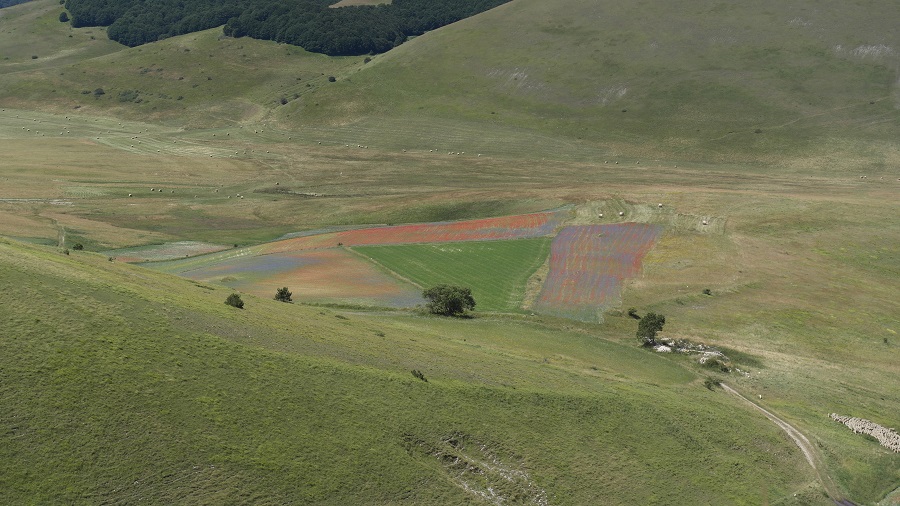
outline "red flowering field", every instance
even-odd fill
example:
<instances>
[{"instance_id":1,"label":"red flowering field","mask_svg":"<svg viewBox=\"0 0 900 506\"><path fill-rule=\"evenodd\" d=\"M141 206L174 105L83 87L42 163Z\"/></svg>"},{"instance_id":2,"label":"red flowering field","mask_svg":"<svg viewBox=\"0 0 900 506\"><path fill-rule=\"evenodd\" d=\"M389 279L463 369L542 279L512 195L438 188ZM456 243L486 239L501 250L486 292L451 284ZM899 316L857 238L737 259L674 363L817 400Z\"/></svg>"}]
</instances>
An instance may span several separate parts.
<instances>
[{"instance_id":1,"label":"red flowering field","mask_svg":"<svg viewBox=\"0 0 900 506\"><path fill-rule=\"evenodd\" d=\"M572 226L564 228L554 239L551 248L550 269L534 308L539 311L582 320L592 320L606 308L619 301L624 280L639 273L642 259L658 238L664 228L659 225L632 223L605 225Z\"/></svg>"},{"instance_id":2,"label":"red flowering field","mask_svg":"<svg viewBox=\"0 0 900 506\"><path fill-rule=\"evenodd\" d=\"M329 248L340 245L349 246L476 241L513 239L539 237L551 235L564 217L564 211L549 211L537 213L454 222L440 222L377 227L336 232L288 239L264 245L262 250L263 254L292 251Z\"/></svg>"}]
</instances>

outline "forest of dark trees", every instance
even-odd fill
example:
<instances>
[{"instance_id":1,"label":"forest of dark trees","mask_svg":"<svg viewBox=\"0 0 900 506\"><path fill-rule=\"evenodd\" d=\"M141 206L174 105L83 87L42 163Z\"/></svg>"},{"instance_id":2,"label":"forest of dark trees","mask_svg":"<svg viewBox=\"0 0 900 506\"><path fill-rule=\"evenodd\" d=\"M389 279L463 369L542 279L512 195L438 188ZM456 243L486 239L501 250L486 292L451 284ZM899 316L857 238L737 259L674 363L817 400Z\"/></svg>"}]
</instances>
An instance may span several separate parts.
<instances>
[{"instance_id":1,"label":"forest of dark trees","mask_svg":"<svg viewBox=\"0 0 900 506\"><path fill-rule=\"evenodd\" d=\"M338 0L156 0L151 2L140 0L67 0L65 4L74 27L107 26L110 39L132 47L174 36L224 25L224 35L236 37L246 36L296 45L309 51L333 55L356 55L382 53L404 42L408 38L457 21L505 3L510 0L395 0L387 5L328 8Z\"/></svg>"}]
</instances>

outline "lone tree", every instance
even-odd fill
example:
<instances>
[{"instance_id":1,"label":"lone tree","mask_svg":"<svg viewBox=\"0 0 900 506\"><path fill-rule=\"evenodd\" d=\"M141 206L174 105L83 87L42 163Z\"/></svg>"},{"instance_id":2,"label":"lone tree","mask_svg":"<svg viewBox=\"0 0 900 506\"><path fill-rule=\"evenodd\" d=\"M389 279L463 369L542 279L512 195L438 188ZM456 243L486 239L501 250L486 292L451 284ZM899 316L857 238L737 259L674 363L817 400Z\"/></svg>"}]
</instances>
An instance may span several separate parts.
<instances>
[{"instance_id":1,"label":"lone tree","mask_svg":"<svg viewBox=\"0 0 900 506\"><path fill-rule=\"evenodd\" d=\"M64 11L60 13L59 17L59 21L64 23L69 21L69 19L68 14Z\"/></svg>"},{"instance_id":2,"label":"lone tree","mask_svg":"<svg viewBox=\"0 0 900 506\"><path fill-rule=\"evenodd\" d=\"M665 323L665 317L651 312L646 314L638 323L637 337L641 340L644 346L651 346L656 344L656 334L662 330Z\"/></svg>"},{"instance_id":3,"label":"lone tree","mask_svg":"<svg viewBox=\"0 0 900 506\"><path fill-rule=\"evenodd\" d=\"M276 290L275 300L285 302L292 302L292 292L289 291L287 287L283 287Z\"/></svg>"},{"instance_id":4,"label":"lone tree","mask_svg":"<svg viewBox=\"0 0 900 506\"><path fill-rule=\"evenodd\" d=\"M235 307L239 309L243 309L244 303L241 298L239 294L235 293L231 293L233 294L229 295L225 302L225 304Z\"/></svg>"},{"instance_id":5,"label":"lone tree","mask_svg":"<svg viewBox=\"0 0 900 506\"><path fill-rule=\"evenodd\" d=\"M447 316L457 316L462 314L467 310L474 309L476 304L469 288L449 285L445 284L441 284L423 291L423 297L428 300L426 307L433 314L437 314Z\"/></svg>"}]
</instances>

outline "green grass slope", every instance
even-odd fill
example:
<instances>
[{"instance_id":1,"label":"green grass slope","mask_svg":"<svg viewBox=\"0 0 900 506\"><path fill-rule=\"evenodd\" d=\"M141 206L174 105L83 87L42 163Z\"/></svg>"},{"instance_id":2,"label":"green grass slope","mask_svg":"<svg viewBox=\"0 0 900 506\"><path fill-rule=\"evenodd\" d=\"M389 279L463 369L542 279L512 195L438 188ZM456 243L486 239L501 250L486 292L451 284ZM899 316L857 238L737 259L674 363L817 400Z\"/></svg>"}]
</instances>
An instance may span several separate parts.
<instances>
[{"instance_id":1,"label":"green grass slope","mask_svg":"<svg viewBox=\"0 0 900 506\"><path fill-rule=\"evenodd\" d=\"M57 250L0 241L0 279L5 297L0 326L0 502L93 504L99 502L192 503L457 504L482 501L491 489L501 497L564 504L599 502L607 504L662 503L751 504L791 501L813 479L797 450L775 427L720 392L707 391L691 373L662 358L574 331L552 330L508 320L454 320L341 313L247 297L244 311L222 304L227 291L113 262L87 252L63 256ZM408 374L412 367L425 372L427 383Z\"/></svg>"},{"instance_id":2,"label":"green grass slope","mask_svg":"<svg viewBox=\"0 0 900 506\"><path fill-rule=\"evenodd\" d=\"M422 287L427 288L441 284L451 284L470 288L476 301L476 309L483 311L520 311L528 279L543 263L549 253L551 239L542 238L508 241L484 241L438 244L361 247L352 249L372 259L379 265Z\"/></svg>"},{"instance_id":3,"label":"green grass slope","mask_svg":"<svg viewBox=\"0 0 900 506\"><path fill-rule=\"evenodd\" d=\"M769 162L787 156L821 156L841 148L877 162L882 154L865 155L869 149L890 149L900 126L898 79L900 36L894 26L900 12L897 2L777 2L735 3L679 1L641 3L519 0L422 36L378 58L371 67L284 110L285 120L309 128L321 123L351 125L375 139L403 138L410 147L449 147L472 152L512 151L531 156L586 156L591 146L608 156Z\"/></svg>"},{"instance_id":4,"label":"green grass slope","mask_svg":"<svg viewBox=\"0 0 900 506\"><path fill-rule=\"evenodd\" d=\"M67 23L59 22L59 15L65 8L57 2L43 0L30 2L0 10L0 74L14 74L24 78L31 75L30 71L62 67L80 61L118 51L124 46L109 40L104 28L90 28L74 29ZM36 94L29 98L37 98Z\"/></svg>"},{"instance_id":5,"label":"green grass slope","mask_svg":"<svg viewBox=\"0 0 900 506\"><path fill-rule=\"evenodd\" d=\"M128 48L108 40L101 28L74 29L57 19L62 7L51 0L37 0L5 10L11 13L0 17L0 98L5 106L70 112L78 108L81 113L110 114L122 118L169 121L181 126L202 127L231 125L241 121L260 121L272 110L297 99L317 87L329 84L328 75L340 76L363 65L363 57L333 58L306 52L299 47L247 39L221 38L221 29L203 31L135 48ZM101 87L106 94L96 97L92 92Z\"/></svg>"},{"instance_id":6,"label":"green grass slope","mask_svg":"<svg viewBox=\"0 0 900 506\"><path fill-rule=\"evenodd\" d=\"M191 126L220 126L236 122L255 123L276 119L299 139L394 149L419 149L561 159L593 160L603 157L767 163L813 157L825 165L837 152L853 159L854 165L890 166L899 158L892 140L898 137L900 39L893 23L900 15L896 1L871 0L858 4L805 2L724 5L713 2L649 2L634 6L613 2L519 0L420 36L366 63L363 57L331 58L307 53L298 47L246 39L223 38L218 28L99 56L114 49L95 32L72 30L55 19L59 6L50 0L40 0L8 9L0 22L0 55L11 55L0 67L0 103L61 111L77 107L130 118L154 118ZM56 56L46 62L29 58L39 50ZM99 99L81 93L103 87L107 94Z\"/></svg>"},{"instance_id":7,"label":"green grass slope","mask_svg":"<svg viewBox=\"0 0 900 506\"><path fill-rule=\"evenodd\" d=\"M55 20L58 5L49 0L40 0L9 9L14 15L0 16L0 54L11 54L0 70L0 104L68 111L75 107L128 118L152 118L196 127L277 121L304 140L395 149L400 148L578 160L616 157L631 161L643 158L766 164L813 157L825 165L837 153L851 157L855 166L891 166L899 157L892 141L899 136L900 37L892 25L900 15L896 2L872 0L858 4L809 2L724 5L711 2L650 2L635 6L609 2L519 0L421 36L366 63L363 57L329 58L288 45L222 37L218 28L100 56L114 47ZM46 62L30 59L33 47L56 56ZM100 98L81 94L100 87L108 93Z\"/></svg>"}]
</instances>

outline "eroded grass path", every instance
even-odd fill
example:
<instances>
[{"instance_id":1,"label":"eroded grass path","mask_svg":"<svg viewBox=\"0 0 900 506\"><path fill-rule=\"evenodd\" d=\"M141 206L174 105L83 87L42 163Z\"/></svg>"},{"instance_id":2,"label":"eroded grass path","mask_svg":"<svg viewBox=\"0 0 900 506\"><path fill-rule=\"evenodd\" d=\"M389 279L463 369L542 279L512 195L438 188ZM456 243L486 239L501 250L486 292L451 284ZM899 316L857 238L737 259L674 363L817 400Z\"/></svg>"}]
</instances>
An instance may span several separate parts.
<instances>
[{"instance_id":1,"label":"eroded grass path","mask_svg":"<svg viewBox=\"0 0 900 506\"><path fill-rule=\"evenodd\" d=\"M787 433L790 437L801 450L807 461L815 471L820 482L829 496L836 504L844 506L855 506L855 503L844 497L826 472L821 457L807 437L794 427L774 414L741 394L722 382L721 387L727 392L741 399L761 412L769 419Z\"/></svg>"}]
</instances>

